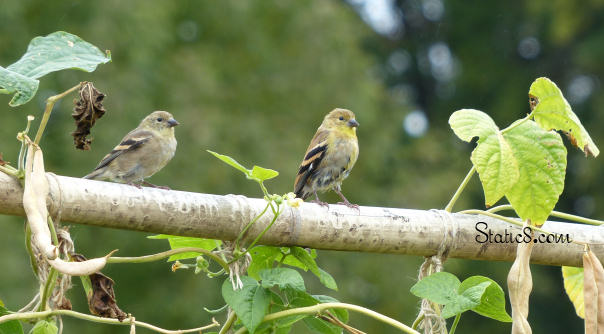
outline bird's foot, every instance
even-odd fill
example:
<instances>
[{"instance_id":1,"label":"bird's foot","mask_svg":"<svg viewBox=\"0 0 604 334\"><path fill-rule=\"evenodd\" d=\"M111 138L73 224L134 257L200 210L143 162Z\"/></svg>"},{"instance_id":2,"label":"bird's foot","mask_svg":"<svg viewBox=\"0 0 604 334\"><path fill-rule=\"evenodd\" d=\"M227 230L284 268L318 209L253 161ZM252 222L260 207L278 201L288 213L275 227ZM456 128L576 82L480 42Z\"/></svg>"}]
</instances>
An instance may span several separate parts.
<instances>
[{"instance_id":1,"label":"bird's foot","mask_svg":"<svg viewBox=\"0 0 604 334\"><path fill-rule=\"evenodd\" d=\"M317 199L309 201L316 204L317 204L324 207L329 207L329 204L326 202L321 201Z\"/></svg>"},{"instance_id":2,"label":"bird's foot","mask_svg":"<svg viewBox=\"0 0 604 334\"><path fill-rule=\"evenodd\" d=\"M343 205L344 205L352 209L360 210L359 207L359 205L350 203L351 202L345 201L347 202L339 202L336 204Z\"/></svg>"},{"instance_id":3,"label":"bird's foot","mask_svg":"<svg viewBox=\"0 0 604 334\"><path fill-rule=\"evenodd\" d=\"M143 185L144 184L151 187L165 190L170 190L172 189L166 186L159 186L146 181L143 181Z\"/></svg>"},{"instance_id":4,"label":"bird's foot","mask_svg":"<svg viewBox=\"0 0 604 334\"><path fill-rule=\"evenodd\" d=\"M142 186L139 184L132 182L128 182L127 184L131 186L133 186L139 189L142 189Z\"/></svg>"}]
</instances>

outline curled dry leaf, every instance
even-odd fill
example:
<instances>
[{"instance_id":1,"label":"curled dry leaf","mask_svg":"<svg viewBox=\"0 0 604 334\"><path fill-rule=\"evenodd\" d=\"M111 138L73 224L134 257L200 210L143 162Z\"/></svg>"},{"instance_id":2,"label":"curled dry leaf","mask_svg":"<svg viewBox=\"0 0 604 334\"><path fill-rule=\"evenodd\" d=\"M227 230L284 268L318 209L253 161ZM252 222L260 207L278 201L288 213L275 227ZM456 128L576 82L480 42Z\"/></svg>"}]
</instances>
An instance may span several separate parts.
<instances>
[{"instance_id":1,"label":"curled dry leaf","mask_svg":"<svg viewBox=\"0 0 604 334\"><path fill-rule=\"evenodd\" d=\"M68 262L58 258L48 261L53 267L61 273L73 276L88 276L99 271L104 268L107 262L107 258L111 256L116 250L114 250L108 254L104 257L74 262Z\"/></svg>"},{"instance_id":2,"label":"curled dry leaf","mask_svg":"<svg viewBox=\"0 0 604 334\"><path fill-rule=\"evenodd\" d=\"M4 166L8 163L7 162L3 160L3 157L1 152L0 154L0 166Z\"/></svg>"},{"instance_id":3,"label":"curled dry leaf","mask_svg":"<svg viewBox=\"0 0 604 334\"><path fill-rule=\"evenodd\" d=\"M585 320L585 334L593 334L604 333L604 268L593 252L589 251L583 254L584 278L584 292Z\"/></svg>"},{"instance_id":4,"label":"curled dry leaf","mask_svg":"<svg viewBox=\"0 0 604 334\"><path fill-rule=\"evenodd\" d=\"M529 310L529 298L532 288L532 277L529 264L532 250L534 243L530 242L526 243L518 243L516 258L509 272L507 281L508 285L510 301L512 308L512 316L513 320L512 329L512 334L531 334L532 331L527 319Z\"/></svg>"},{"instance_id":5,"label":"curled dry leaf","mask_svg":"<svg viewBox=\"0 0 604 334\"><path fill-rule=\"evenodd\" d=\"M23 198L23 205L27 218L28 224L32 232L32 240L38 248L47 259L55 259L58 255L58 249L51 243L51 236L47 221L48 213L46 205L46 199L49 192L49 186L46 178L42 151L36 144L29 143L25 171L25 180Z\"/></svg>"},{"instance_id":6,"label":"curled dry leaf","mask_svg":"<svg viewBox=\"0 0 604 334\"><path fill-rule=\"evenodd\" d=\"M89 275L92 290L91 294L87 294L89 309L92 314L103 317L110 318L115 318L122 321L129 316L119 308L117 304L113 287L115 281L100 272L96 272ZM89 261L83 255L74 253L71 256L74 261Z\"/></svg>"},{"instance_id":7,"label":"curled dry leaf","mask_svg":"<svg viewBox=\"0 0 604 334\"><path fill-rule=\"evenodd\" d=\"M96 89L91 82L84 82L81 87L79 92L80 100L74 100L75 107L72 115L75 120L76 126L76 130L71 134L74 138L74 144L76 149L89 150L90 148L91 139L86 137L90 134L90 130L94 125L97 119L101 118L104 114L106 112L102 103L103 100L106 95Z\"/></svg>"}]
</instances>

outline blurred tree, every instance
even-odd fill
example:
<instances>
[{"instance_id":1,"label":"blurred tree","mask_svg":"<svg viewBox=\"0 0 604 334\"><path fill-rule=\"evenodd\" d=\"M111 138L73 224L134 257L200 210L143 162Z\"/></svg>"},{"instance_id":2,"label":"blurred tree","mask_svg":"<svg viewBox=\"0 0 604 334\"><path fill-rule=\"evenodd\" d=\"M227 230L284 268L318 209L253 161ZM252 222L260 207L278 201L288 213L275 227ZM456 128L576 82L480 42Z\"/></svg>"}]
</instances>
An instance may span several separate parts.
<instances>
[{"instance_id":1,"label":"blurred tree","mask_svg":"<svg viewBox=\"0 0 604 334\"><path fill-rule=\"evenodd\" d=\"M0 151L8 161L16 161L18 146L14 135L24 127L27 113L40 117L45 98L73 86L77 81L90 80L107 95L105 105L108 112L94 127L92 151L76 152L72 144L71 97L57 104L43 141L48 170L62 175L84 176L122 136L152 110L163 109L172 112L182 125L175 130L179 145L174 160L149 181L182 190L222 194L229 193L259 196L257 188L205 152L205 148L231 155L247 165L256 164L278 170L282 175L267 184L270 191L282 193L291 190L296 169L310 138L327 112L337 106L354 110L359 121L360 158L343 190L352 203L424 209L443 208L470 166L470 146L459 142L446 123L451 112L468 106L488 112L501 127L528 113L527 93L529 85L537 76L548 76L561 87L597 144L603 136L595 130L604 124L604 116L596 107L604 101L601 86L604 27L601 1L568 2L562 1L501 2L422 0L364 0L307 2L257 1L94 1L3 1L0 18L0 67L16 61L32 37L62 30L71 32L104 49L111 49L114 60L91 74L68 70L43 77L38 96L25 107L9 111L8 97L0 97L3 113ZM115 280L119 305L139 319L172 328L192 327L211 318L200 307L220 308L219 283L184 272L170 273L169 266L156 263L140 265L111 265L105 272ZM341 288L334 296L345 302L358 303L411 324L419 301L409 293L421 259L401 256L320 252L319 262L333 274ZM536 267L530 319L535 332L580 332L582 325L563 293L559 268ZM0 264L15 269L2 274L0 296L13 309L27 302L36 289L22 244L21 218L0 217L0 248L6 255ZM585 160L577 150L570 150L567 184L557 209L602 218L604 194L597 187L604 182L599 160ZM161 242L148 240L140 233L76 226L71 230L78 250L92 258L119 247L121 256L140 255L166 248ZM510 264L449 260L445 268L458 276L487 275L503 285ZM462 333L508 333L509 326L480 317L464 316L459 329ZM475 178L456 208L483 207L482 194ZM66 318L68 332L106 333L117 329ZM394 330L355 315L352 324L369 333L390 333ZM71 295L75 308L86 309L77 280ZM316 281L310 291L326 293ZM331 194L324 199L335 203L337 197Z\"/></svg>"}]
</instances>

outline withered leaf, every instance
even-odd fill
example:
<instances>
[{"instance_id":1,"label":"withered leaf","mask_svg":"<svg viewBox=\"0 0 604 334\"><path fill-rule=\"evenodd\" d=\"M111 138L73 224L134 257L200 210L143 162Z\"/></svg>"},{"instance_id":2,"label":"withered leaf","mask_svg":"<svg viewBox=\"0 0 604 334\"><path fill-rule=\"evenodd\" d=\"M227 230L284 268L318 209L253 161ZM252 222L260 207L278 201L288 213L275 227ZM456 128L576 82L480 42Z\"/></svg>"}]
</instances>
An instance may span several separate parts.
<instances>
[{"instance_id":1,"label":"withered leaf","mask_svg":"<svg viewBox=\"0 0 604 334\"><path fill-rule=\"evenodd\" d=\"M92 82L84 82L79 91L80 100L74 100L75 107L72 115L75 120L76 126L76 130L71 134L74 138L74 144L77 149L86 150L90 150L90 144L92 140L86 137L90 134L90 129L95 125L96 120L102 117L106 111L101 103L106 95L102 93L93 86Z\"/></svg>"},{"instance_id":2,"label":"withered leaf","mask_svg":"<svg viewBox=\"0 0 604 334\"><path fill-rule=\"evenodd\" d=\"M532 112L535 108L538 103L539 103L539 99L536 96L529 94L529 103L530 111Z\"/></svg>"},{"instance_id":3,"label":"withered leaf","mask_svg":"<svg viewBox=\"0 0 604 334\"><path fill-rule=\"evenodd\" d=\"M7 162L3 160L3 157L1 152L0 154L0 166L4 166L8 163Z\"/></svg>"},{"instance_id":4,"label":"withered leaf","mask_svg":"<svg viewBox=\"0 0 604 334\"><path fill-rule=\"evenodd\" d=\"M116 318L120 321L122 321L129 316L119 308L117 304L113 287L115 281L100 272L97 272L89 276L92 290L92 294L87 294L89 309L92 314L102 317L109 318ZM72 253L71 256L74 261L81 262L87 259L81 254Z\"/></svg>"}]
</instances>

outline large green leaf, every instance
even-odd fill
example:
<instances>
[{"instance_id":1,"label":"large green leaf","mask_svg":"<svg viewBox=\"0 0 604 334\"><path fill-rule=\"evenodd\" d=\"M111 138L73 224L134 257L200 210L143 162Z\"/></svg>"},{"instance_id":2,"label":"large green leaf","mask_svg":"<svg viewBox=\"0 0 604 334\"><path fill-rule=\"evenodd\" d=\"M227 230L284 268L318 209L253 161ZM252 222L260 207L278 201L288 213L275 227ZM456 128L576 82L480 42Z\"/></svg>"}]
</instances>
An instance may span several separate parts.
<instances>
[{"instance_id":1,"label":"large green leaf","mask_svg":"<svg viewBox=\"0 0 604 334\"><path fill-rule=\"evenodd\" d=\"M226 302L235 312L249 332L253 334L255 330L260 324L267 313L271 299L271 296L268 290L259 285L257 281L250 277L242 275L241 280L243 284L242 288L238 290L234 290L230 279L227 277L222 286L222 295Z\"/></svg>"},{"instance_id":2,"label":"large green leaf","mask_svg":"<svg viewBox=\"0 0 604 334\"><path fill-rule=\"evenodd\" d=\"M510 190L506 192L506 197L522 220L530 219L533 224L540 225L544 223L556 204L563 189L566 169L566 150L558 133L544 130L532 121L524 121L518 125L512 124L512 128L503 134L510 146L518 163L520 173L518 180Z\"/></svg>"},{"instance_id":3,"label":"large green leaf","mask_svg":"<svg viewBox=\"0 0 604 334\"><path fill-rule=\"evenodd\" d=\"M9 103L10 106L19 106L31 100L37 91L39 84L39 80L33 79L12 71L6 69L0 66L0 87L4 87L9 94L15 94Z\"/></svg>"},{"instance_id":4,"label":"large green leaf","mask_svg":"<svg viewBox=\"0 0 604 334\"><path fill-rule=\"evenodd\" d=\"M583 290L584 284L584 272L583 268L563 266L562 271L564 282L564 287L567 294L569 298L573 304L576 312L578 316L584 319L585 317L585 307Z\"/></svg>"},{"instance_id":5,"label":"large green leaf","mask_svg":"<svg viewBox=\"0 0 604 334\"><path fill-rule=\"evenodd\" d=\"M248 275L256 279L260 279L259 272L265 269L269 269L273 267L273 263L282 256L280 249L277 247L269 246L265 246L261 245L252 248L249 252L252 258L252 262L248 268Z\"/></svg>"},{"instance_id":6,"label":"large green leaf","mask_svg":"<svg viewBox=\"0 0 604 334\"><path fill-rule=\"evenodd\" d=\"M559 130L565 132L569 137L572 143L579 148L584 151L586 155L598 156L599 150L580 121L576 114L572 111L571 107L556 84L547 78L542 77L535 80L531 85L529 92L529 96L536 97L538 102L533 112L534 119L540 126L546 130Z\"/></svg>"},{"instance_id":7,"label":"large green leaf","mask_svg":"<svg viewBox=\"0 0 604 334\"><path fill-rule=\"evenodd\" d=\"M430 300L436 303L444 305L442 312L443 318L448 318L474 308L480 305L482 297L487 289L492 283L489 281L476 282L472 285L468 284L461 290L461 282L452 274L445 272L437 272L423 279L412 286L411 291L416 296Z\"/></svg>"},{"instance_id":8,"label":"large green leaf","mask_svg":"<svg viewBox=\"0 0 604 334\"><path fill-rule=\"evenodd\" d=\"M62 31L58 31L45 36L32 39L25 54L15 63L7 67L8 70L15 72L34 79L39 78L51 72L67 69L77 69L89 72L94 71L98 65L111 61L111 57L109 53L105 54L95 46L83 40L78 36Z\"/></svg>"},{"instance_id":9,"label":"large green leaf","mask_svg":"<svg viewBox=\"0 0 604 334\"><path fill-rule=\"evenodd\" d=\"M438 304L445 305L454 301L457 295L457 290L461 283L455 275L445 272L437 272L423 279L412 286L410 292L419 297L422 298L428 299Z\"/></svg>"},{"instance_id":10,"label":"large green leaf","mask_svg":"<svg viewBox=\"0 0 604 334\"><path fill-rule=\"evenodd\" d=\"M159 234L161 235L150 236L147 238L152 239L168 239L171 249L175 249L188 247L192 247L205 249L210 251L214 249L220 245L222 241L213 239L209 239L190 237L175 236L171 235ZM173 261L183 259L193 258L198 257L201 253L191 252L187 252L178 254L176 254L169 257L168 261Z\"/></svg>"},{"instance_id":11,"label":"large green leaf","mask_svg":"<svg viewBox=\"0 0 604 334\"><path fill-rule=\"evenodd\" d=\"M293 290L300 291L304 291L306 290L303 278L296 270L289 268L273 268L269 269L265 269L259 272L259 275L261 279L261 285L266 288L270 288L276 285L282 290L288 289Z\"/></svg>"},{"instance_id":12,"label":"large green leaf","mask_svg":"<svg viewBox=\"0 0 604 334\"><path fill-rule=\"evenodd\" d=\"M503 290L499 284L488 277L480 276L473 276L464 280L459 287L459 292L462 292L474 286L476 286L484 282L490 282L480 301L479 305L475 306L472 310L480 315L504 322L510 322L513 320L506 311L505 306L505 295Z\"/></svg>"},{"instance_id":13,"label":"large green leaf","mask_svg":"<svg viewBox=\"0 0 604 334\"><path fill-rule=\"evenodd\" d=\"M15 93L9 104L14 107L24 104L33 98L37 90L39 82L37 79L51 72L67 69L77 69L89 72L94 71L99 64L106 63L111 60L110 54L101 52L98 48L75 35L62 31L58 31L43 37L35 37L30 43L25 54L15 63L5 68L0 68L0 87L4 88L10 93Z\"/></svg>"},{"instance_id":14,"label":"large green leaf","mask_svg":"<svg viewBox=\"0 0 604 334\"><path fill-rule=\"evenodd\" d=\"M13 321L9 321L2 323L0 323L0 334L23 334L23 330L21 324L18 320L11 320ZM0 302L0 316L1 316L9 314L9 312L4 306L1 300Z\"/></svg>"},{"instance_id":15,"label":"large green leaf","mask_svg":"<svg viewBox=\"0 0 604 334\"><path fill-rule=\"evenodd\" d=\"M518 164L513 154L509 145L492 119L485 113L477 110L469 109L464 109L456 111L452 114L449 120L450 126L458 137L465 141L471 141L474 137L478 137L477 146L472 153L471 160L478 172L485 194L485 203L487 207L496 203L512 187L519 177Z\"/></svg>"}]
</instances>

